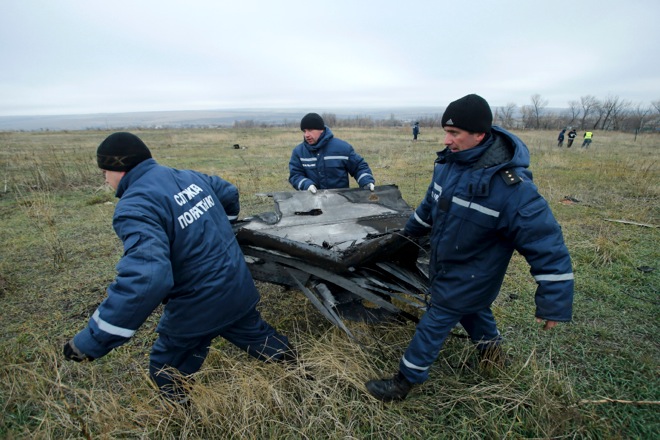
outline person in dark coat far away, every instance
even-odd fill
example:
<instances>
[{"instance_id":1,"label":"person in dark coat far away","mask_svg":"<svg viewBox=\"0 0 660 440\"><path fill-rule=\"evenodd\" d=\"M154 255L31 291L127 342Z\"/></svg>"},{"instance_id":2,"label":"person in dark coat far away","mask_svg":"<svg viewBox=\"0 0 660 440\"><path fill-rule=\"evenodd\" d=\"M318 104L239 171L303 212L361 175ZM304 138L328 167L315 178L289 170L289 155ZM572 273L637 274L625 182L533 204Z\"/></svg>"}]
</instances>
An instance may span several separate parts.
<instances>
[{"instance_id":1,"label":"person in dark coat far away","mask_svg":"<svg viewBox=\"0 0 660 440\"><path fill-rule=\"evenodd\" d=\"M366 388L370 394L383 401L401 400L405 398L414 384L420 384L428 379L429 371L450 331L460 323L474 343L483 363L503 364L502 341L491 307L500 290L506 270L514 250L526 258L537 285L535 297L537 322L545 321L544 330L552 329L557 323L571 321L574 283L571 260L563 239L561 229L544 198L539 194L528 168L530 159L528 149L520 139L507 131L492 124L492 113L488 104L482 97L472 94L450 103L442 118L442 125L446 132L444 143L447 147L438 154L431 183L423 200L405 225L404 234L414 237L430 234L430 284L431 304L417 326L414 336L399 363L399 371L391 378L366 382Z\"/></svg>"},{"instance_id":2,"label":"person in dark coat far away","mask_svg":"<svg viewBox=\"0 0 660 440\"><path fill-rule=\"evenodd\" d=\"M566 129L562 129L559 134L558 137L558 147L562 147L564 142L565 134Z\"/></svg>"},{"instance_id":3,"label":"person in dark coat far away","mask_svg":"<svg viewBox=\"0 0 660 440\"><path fill-rule=\"evenodd\" d=\"M315 113L309 113L301 119L300 127L304 135L304 141L293 149L289 164L289 183L297 190L307 190L314 194L320 189L349 188L349 175L353 177L361 188L368 189L374 191L375 180L372 171L367 163L353 148L350 144L334 136L330 128L326 126L321 116Z\"/></svg>"},{"instance_id":4,"label":"person in dark coat far away","mask_svg":"<svg viewBox=\"0 0 660 440\"><path fill-rule=\"evenodd\" d=\"M413 137L413 142L417 141L418 136L420 132L419 122L415 122L415 123L412 129Z\"/></svg>"},{"instance_id":5,"label":"person in dark coat far away","mask_svg":"<svg viewBox=\"0 0 660 440\"><path fill-rule=\"evenodd\" d=\"M577 135L577 133L575 129L571 129L568 134L567 148L571 148L574 141Z\"/></svg>"},{"instance_id":6,"label":"person in dark coat far away","mask_svg":"<svg viewBox=\"0 0 660 440\"><path fill-rule=\"evenodd\" d=\"M166 304L157 329L159 335L151 350L149 370L152 378L167 397L177 402L185 402L187 397L176 375L169 374L168 368L172 368L184 375L191 375L201 368L214 338L220 336L257 358L266 361L295 362L295 355L287 339L262 319L256 308L260 298L230 223L236 220L240 208L238 190L234 185L216 176L210 176L191 170L179 170L159 165L141 139L130 133L120 132L109 135L99 146L97 152L98 167L103 170L106 182L114 189L119 199L113 217L113 226L124 247L124 253L116 268L116 278L107 289L107 296L93 314L87 326L64 346L64 358L80 362L99 358L128 341L159 304Z\"/></svg>"}]
</instances>

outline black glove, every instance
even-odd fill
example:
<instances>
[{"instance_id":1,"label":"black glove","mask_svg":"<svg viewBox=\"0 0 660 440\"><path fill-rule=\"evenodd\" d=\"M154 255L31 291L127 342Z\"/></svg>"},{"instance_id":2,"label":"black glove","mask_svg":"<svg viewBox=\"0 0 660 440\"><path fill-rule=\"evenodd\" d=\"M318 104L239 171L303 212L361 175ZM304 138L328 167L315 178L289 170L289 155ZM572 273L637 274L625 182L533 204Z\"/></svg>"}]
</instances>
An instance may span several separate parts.
<instances>
[{"instance_id":1,"label":"black glove","mask_svg":"<svg viewBox=\"0 0 660 440\"><path fill-rule=\"evenodd\" d=\"M92 361L95 359L81 352L75 345L73 339L72 339L66 343L63 348L63 352L65 359L70 360L77 362L81 362L85 360Z\"/></svg>"}]
</instances>

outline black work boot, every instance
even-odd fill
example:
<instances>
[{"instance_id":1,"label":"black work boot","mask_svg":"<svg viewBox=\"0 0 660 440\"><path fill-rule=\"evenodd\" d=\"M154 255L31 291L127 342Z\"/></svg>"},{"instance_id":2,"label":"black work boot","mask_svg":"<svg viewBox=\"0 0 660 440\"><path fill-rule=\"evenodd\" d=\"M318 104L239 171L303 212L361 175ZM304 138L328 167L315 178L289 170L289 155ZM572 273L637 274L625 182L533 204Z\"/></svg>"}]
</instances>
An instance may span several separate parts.
<instances>
[{"instance_id":1,"label":"black work boot","mask_svg":"<svg viewBox=\"0 0 660 440\"><path fill-rule=\"evenodd\" d=\"M399 372L390 379L372 380L365 383L366 387L369 393L376 398L384 402L399 401L405 399L412 387L412 383L407 380L400 372Z\"/></svg>"}]
</instances>

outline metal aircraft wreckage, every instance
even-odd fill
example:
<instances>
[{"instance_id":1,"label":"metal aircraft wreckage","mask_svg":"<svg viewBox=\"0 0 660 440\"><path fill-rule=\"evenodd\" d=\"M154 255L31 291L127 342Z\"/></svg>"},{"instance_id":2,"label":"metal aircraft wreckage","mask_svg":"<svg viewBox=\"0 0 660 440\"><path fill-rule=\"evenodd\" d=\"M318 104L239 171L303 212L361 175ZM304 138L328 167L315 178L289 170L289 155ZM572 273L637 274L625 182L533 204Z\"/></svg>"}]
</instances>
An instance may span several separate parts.
<instances>
[{"instance_id":1,"label":"metal aircraft wreckage","mask_svg":"<svg viewBox=\"0 0 660 440\"><path fill-rule=\"evenodd\" d=\"M428 261L428 241L413 241L401 233L413 210L403 199L397 185L377 186L373 192L361 189L343 189L319 190L316 195L306 191L278 192L267 194L274 200L275 210L240 220L233 227L254 279L301 290L326 319L354 338L342 319L373 322L393 317L403 318L417 322L422 311L426 310L429 284Z\"/></svg>"}]
</instances>

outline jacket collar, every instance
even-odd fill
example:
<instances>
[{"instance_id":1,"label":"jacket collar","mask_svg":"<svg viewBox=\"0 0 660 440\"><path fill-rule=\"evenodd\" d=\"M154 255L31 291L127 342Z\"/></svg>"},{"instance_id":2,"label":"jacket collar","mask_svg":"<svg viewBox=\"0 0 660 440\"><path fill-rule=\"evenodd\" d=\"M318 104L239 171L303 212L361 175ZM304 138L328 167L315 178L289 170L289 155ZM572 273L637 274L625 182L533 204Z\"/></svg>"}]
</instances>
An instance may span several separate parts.
<instances>
[{"instance_id":1,"label":"jacket collar","mask_svg":"<svg viewBox=\"0 0 660 440\"><path fill-rule=\"evenodd\" d=\"M154 158L150 158L140 163L132 169L126 173L120 181L115 194L116 198L121 198L124 193L132 183L136 181L151 169L157 165L157 163Z\"/></svg>"}]
</instances>

